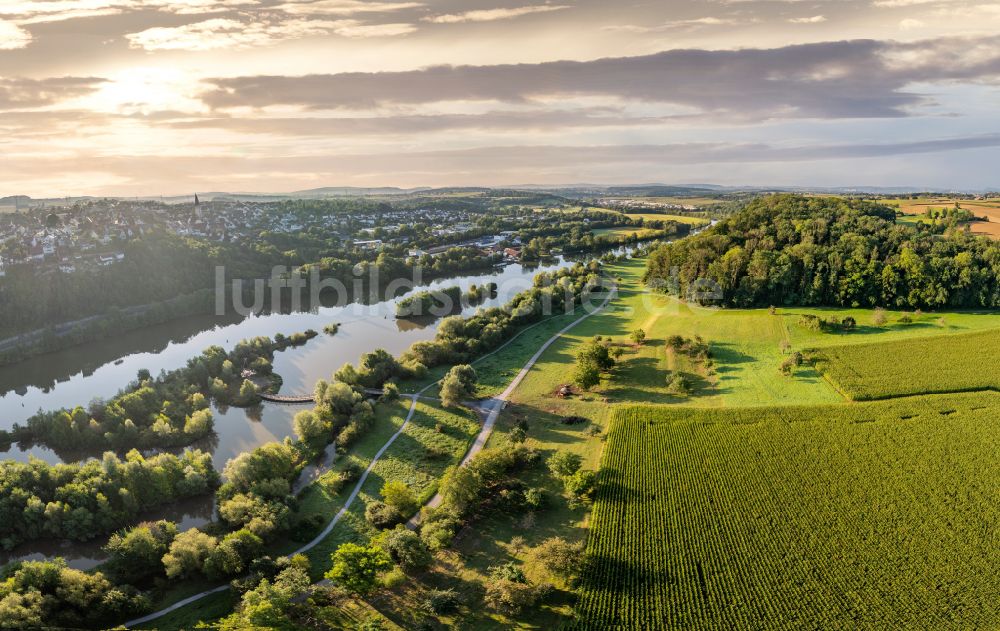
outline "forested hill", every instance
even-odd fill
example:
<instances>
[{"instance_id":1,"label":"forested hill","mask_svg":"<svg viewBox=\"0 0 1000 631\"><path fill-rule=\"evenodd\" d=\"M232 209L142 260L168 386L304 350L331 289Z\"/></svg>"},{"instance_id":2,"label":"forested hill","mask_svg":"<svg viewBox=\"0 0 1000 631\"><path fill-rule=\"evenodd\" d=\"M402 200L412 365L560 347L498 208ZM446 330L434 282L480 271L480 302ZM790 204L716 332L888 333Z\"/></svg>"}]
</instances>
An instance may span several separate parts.
<instances>
[{"instance_id":1,"label":"forested hill","mask_svg":"<svg viewBox=\"0 0 1000 631\"><path fill-rule=\"evenodd\" d=\"M698 279L714 280L714 298L729 306L808 305L917 308L960 307L1000 307L1000 243L956 229L940 235L895 223L894 209L861 200L780 195L755 199L745 209L703 233L663 246L650 255L645 281L687 296L693 291L713 285Z\"/></svg>"}]
</instances>

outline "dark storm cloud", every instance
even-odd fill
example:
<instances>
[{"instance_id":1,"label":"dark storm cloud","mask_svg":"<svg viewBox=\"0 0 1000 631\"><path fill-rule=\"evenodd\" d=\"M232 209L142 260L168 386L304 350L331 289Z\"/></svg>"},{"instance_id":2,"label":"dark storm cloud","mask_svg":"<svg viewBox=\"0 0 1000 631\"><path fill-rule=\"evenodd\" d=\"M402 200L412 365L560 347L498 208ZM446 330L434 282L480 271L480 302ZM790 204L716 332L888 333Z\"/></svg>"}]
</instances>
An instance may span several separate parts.
<instances>
[{"instance_id":1,"label":"dark storm cloud","mask_svg":"<svg viewBox=\"0 0 1000 631\"><path fill-rule=\"evenodd\" d=\"M291 76L253 76L211 79L203 99L211 107L297 105L313 109L363 109L385 104L413 105L447 101L498 101L514 103L545 99L599 96L692 107L701 112L754 118L787 117L846 118L907 116L908 109L926 102L925 96L903 90L912 83L983 79L1000 75L1000 37L972 40L950 39L904 44L866 40L817 43L770 49L712 50L676 50L638 57L483 66L439 66L413 71Z\"/></svg>"},{"instance_id":2,"label":"dark storm cloud","mask_svg":"<svg viewBox=\"0 0 1000 631\"><path fill-rule=\"evenodd\" d=\"M5 78L0 76L0 110L8 109L46 106L90 93L97 89L105 80L100 78L88 77L64 77L43 79Z\"/></svg>"}]
</instances>

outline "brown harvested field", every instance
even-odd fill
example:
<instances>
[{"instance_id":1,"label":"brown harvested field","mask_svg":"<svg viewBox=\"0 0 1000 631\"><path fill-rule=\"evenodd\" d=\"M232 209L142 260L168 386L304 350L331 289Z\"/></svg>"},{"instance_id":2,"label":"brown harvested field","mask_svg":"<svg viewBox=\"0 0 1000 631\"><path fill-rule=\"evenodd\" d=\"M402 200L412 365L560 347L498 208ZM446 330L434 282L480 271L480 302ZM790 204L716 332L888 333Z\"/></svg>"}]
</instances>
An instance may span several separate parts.
<instances>
[{"instance_id":1,"label":"brown harvested field","mask_svg":"<svg viewBox=\"0 0 1000 631\"><path fill-rule=\"evenodd\" d=\"M944 198L922 198L914 200L882 200L887 204L898 207L905 215L922 215L930 208L942 208L953 206L956 201L964 208L972 212L978 217L986 217L988 221L979 221L970 223L970 228L973 233L986 235L996 239L1000 239L1000 199L994 199L973 201Z\"/></svg>"},{"instance_id":2,"label":"brown harvested field","mask_svg":"<svg viewBox=\"0 0 1000 631\"><path fill-rule=\"evenodd\" d=\"M972 233L985 234L1000 240L1000 201L996 200L989 200L989 201L970 203L963 203L962 207L968 209L977 216L988 218L988 222L975 222L971 224Z\"/></svg>"}]
</instances>

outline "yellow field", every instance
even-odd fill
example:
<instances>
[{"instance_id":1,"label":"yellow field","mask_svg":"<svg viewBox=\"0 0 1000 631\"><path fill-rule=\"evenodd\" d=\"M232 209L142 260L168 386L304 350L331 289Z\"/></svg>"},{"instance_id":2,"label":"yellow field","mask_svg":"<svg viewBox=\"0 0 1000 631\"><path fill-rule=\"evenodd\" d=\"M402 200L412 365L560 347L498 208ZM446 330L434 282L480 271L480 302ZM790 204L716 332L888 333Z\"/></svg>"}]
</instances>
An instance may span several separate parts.
<instances>
[{"instance_id":1,"label":"yellow field","mask_svg":"<svg viewBox=\"0 0 1000 631\"><path fill-rule=\"evenodd\" d=\"M621 227L615 228L596 229L592 231L594 236L625 237L635 234L640 238L656 235L659 231L649 228Z\"/></svg>"},{"instance_id":2,"label":"yellow field","mask_svg":"<svg viewBox=\"0 0 1000 631\"><path fill-rule=\"evenodd\" d=\"M682 197L649 197L640 199L656 203L669 204L689 205L694 206L705 206L718 203L720 200L716 199L701 197L686 198Z\"/></svg>"},{"instance_id":3,"label":"yellow field","mask_svg":"<svg viewBox=\"0 0 1000 631\"><path fill-rule=\"evenodd\" d=\"M709 223L709 220L704 218L685 215L675 215L648 213L629 213L626 216L632 219L642 219L648 221L673 221L693 225L704 225Z\"/></svg>"}]
</instances>

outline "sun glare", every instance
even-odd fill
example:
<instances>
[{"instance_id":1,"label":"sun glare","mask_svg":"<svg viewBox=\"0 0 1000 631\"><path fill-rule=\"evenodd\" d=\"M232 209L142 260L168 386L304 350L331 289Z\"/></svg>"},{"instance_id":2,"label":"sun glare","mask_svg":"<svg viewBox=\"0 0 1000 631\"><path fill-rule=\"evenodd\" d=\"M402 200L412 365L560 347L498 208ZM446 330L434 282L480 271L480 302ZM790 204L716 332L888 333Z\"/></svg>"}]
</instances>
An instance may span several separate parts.
<instances>
[{"instance_id":1,"label":"sun glare","mask_svg":"<svg viewBox=\"0 0 1000 631\"><path fill-rule=\"evenodd\" d=\"M92 94L83 98L81 104L102 112L121 114L149 114L154 112L173 111L194 112L204 110L204 105L193 97L192 85L197 85L188 74L174 69L159 67L134 67L112 74L104 85Z\"/></svg>"}]
</instances>

